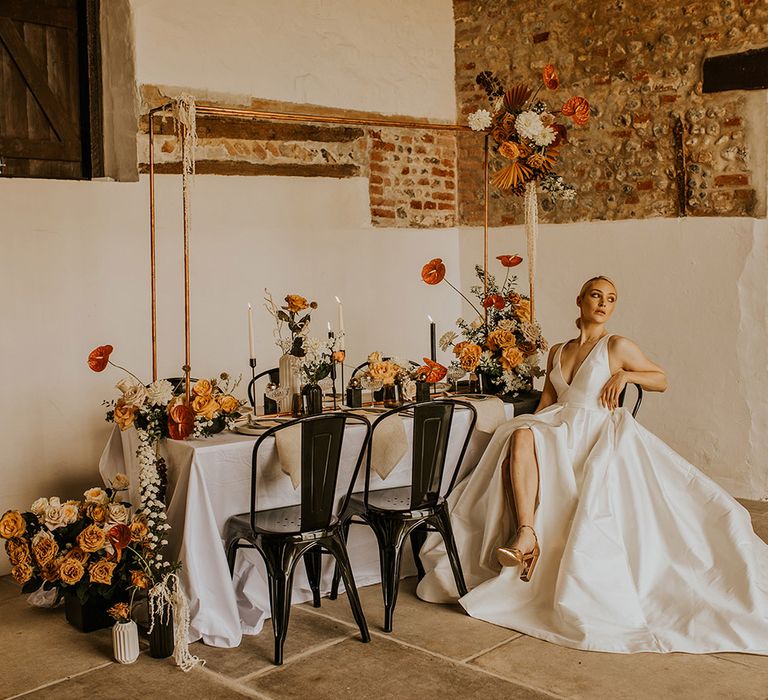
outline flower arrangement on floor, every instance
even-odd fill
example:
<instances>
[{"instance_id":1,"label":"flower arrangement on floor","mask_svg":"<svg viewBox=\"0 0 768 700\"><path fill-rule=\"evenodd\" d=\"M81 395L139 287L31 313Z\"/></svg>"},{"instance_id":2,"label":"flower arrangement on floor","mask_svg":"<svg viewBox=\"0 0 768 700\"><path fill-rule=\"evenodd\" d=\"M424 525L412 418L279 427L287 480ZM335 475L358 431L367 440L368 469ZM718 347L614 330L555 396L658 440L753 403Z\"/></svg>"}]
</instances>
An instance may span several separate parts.
<instances>
[{"instance_id":1,"label":"flower arrangement on floor","mask_svg":"<svg viewBox=\"0 0 768 700\"><path fill-rule=\"evenodd\" d=\"M503 255L497 258L506 270L505 278L500 287L493 275L487 275L487 295L484 290L485 270L480 266L475 266L475 272L481 284L472 286L470 291L478 300L483 312L469 299L445 278L446 268L441 258L434 258L422 268L422 280L429 285L436 285L444 281L461 295L477 314L471 321L459 317L456 322L463 339L458 343L459 333L450 330L440 337L440 347L445 353L451 347L456 358L451 364L449 375L452 379L460 378L462 373L482 373L499 393L513 394L532 387L533 378L545 375L538 364L538 353L547 351L548 345L542 334L539 324L531 320L530 299L515 291L517 278L509 270L522 262L521 256Z\"/></svg>"},{"instance_id":2,"label":"flower arrangement on floor","mask_svg":"<svg viewBox=\"0 0 768 700\"><path fill-rule=\"evenodd\" d=\"M481 72L476 78L476 83L484 89L493 110L480 109L469 115L468 122L474 131L488 131L495 145L494 149L503 160L503 166L493 176L492 185L522 196L528 184L537 182L555 198L574 199L575 189L556 173L554 168L562 147L567 142L567 127L556 120L560 115L570 118L575 125L583 126L589 121L590 107L585 97L572 96L561 106L552 110L538 97L542 87L555 91L561 83L553 65L549 64L543 68L541 83L534 89L524 82L516 83L506 90L501 80L490 71Z\"/></svg>"},{"instance_id":3,"label":"flower arrangement on floor","mask_svg":"<svg viewBox=\"0 0 768 700\"><path fill-rule=\"evenodd\" d=\"M447 373L447 368L428 358L423 358L425 365L417 366L398 357L384 359L379 351L368 354L368 366L357 375L362 388L377 391L386 387L398 386L402 399L412 402L416 396L417 382L436 383L444 379Z\"/></svg>"}]
</instances>

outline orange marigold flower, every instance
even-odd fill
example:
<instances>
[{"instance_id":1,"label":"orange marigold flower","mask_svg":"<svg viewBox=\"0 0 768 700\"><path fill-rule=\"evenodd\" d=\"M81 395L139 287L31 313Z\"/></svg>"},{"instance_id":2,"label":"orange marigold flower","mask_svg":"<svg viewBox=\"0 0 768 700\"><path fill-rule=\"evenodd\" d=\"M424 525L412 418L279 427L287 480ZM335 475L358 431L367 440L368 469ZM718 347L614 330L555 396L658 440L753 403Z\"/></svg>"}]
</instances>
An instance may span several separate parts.
<instances>
[{"instance_id":1,"label":"orange marigold flower","mask_svg":"<svg viewBox=\"0 0 768 700\"><path fill-rule=\"evenodd\" d=\"M92 350L88 357L88 364L91 369L96 372L100 372L104 370L109 362L109 357L113 350L112 345L103 345Z\"/></svg>"},{"instance_id":2,"label":"orange marigold flower","mask_svg":"<svg viewBox=\"0 0 768 700\"><path fill-rule=\"evenodd\" d=\"M543 70L543 81L546 87L551 90L554 90L558 88L560 83L558 75L553 64L547 64Z\"/></svg>"},{"instance_id":3,"label":"orange marigold flower","mask_svg":"<svg viewBox=\"0 0 768 700\"><path fill-rule=\"evenodd\" d=\"M496 258L501 262L502 266L509 268L519 265L522 261L522 257L518 255L501 255Z\"/></svg>"},{"instance_id":4,"label":"orange marigold flower","mask_svg":"<svg viewBox=\"0 0 768 700\"><path fill-rule=\"evenodd\" d=\"M444 279L446 272L445 266L441 258L436 258L429 261L422 269L421 276L423 281L428 284L433 285L439 284Z\"/></svg>"},{"instance_id":5,"label":"orange marigold flower","mask_svg":"<svg viewBox=\"0 0 768 700\"><path fill-rule=\"evenodd\" d=\"M493 294L485 298L482 303L482 306L487 309L493 306L500 311L504 308L506 302L502 296L497 294Z\"/></svg>"},{"instance_id":6,"label":"orange marigold flower","mask_svg":"<svg viewBox=\"0 0 768 700\"><path fill-rule=\"evenodd\" d=\"M590 107L588 102L585 98L578 96L573 96L562 107L561 112L563 115L571 117L576 124L582 126L588 122L590 114Z\"/></svg>"}]
</instances>

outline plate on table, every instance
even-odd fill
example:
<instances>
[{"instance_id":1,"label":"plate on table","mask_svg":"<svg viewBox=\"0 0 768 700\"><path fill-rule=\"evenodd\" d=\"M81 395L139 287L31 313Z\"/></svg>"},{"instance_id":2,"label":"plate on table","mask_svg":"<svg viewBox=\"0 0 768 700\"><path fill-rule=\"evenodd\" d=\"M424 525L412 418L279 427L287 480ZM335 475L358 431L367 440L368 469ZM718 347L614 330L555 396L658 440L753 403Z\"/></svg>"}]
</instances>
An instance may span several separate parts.
<instances>
[{"instance_id":1,"label":"plate on table","mask_svg":"<svg viewBox=\"0 0 768 700\"><path fill-rule=\"evenodd\" d=\"M240 434L257 436L262 434L269 429L290 421L295 419L290 416L276 416L274 417L249 418L249 421L237 424L233 427L233 431Z\"/></svg>"},{"instance_id":2,"label":"plate on table","mask_svg":"<svg viewBox=\"0 0 768 700\"><path fill-rule=\"evenodd\" d=\"M380 414L384 413L390 410L390 409L382 407L371 406L355 408L345 407L342 408L342 411L363 413Z\"/></svg>"}]
</instances>

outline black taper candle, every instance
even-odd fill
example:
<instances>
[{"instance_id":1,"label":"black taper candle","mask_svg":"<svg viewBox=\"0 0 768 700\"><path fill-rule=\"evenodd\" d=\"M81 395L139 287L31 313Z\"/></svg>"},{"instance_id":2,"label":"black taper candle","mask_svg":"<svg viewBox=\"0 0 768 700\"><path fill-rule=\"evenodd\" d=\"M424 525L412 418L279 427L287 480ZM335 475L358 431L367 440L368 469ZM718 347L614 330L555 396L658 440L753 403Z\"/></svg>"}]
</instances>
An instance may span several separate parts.
<instances>
[{"instance_id":1,"label":"black taper candle","mask_svg":"<svg viewBox=\"0 0 768 700\"><path fill-rule=\"evenodd\" d=\"M437 353L436 332L436 324L431 321L430 324L430 356L432 361L436 362L437 358L436 351Z\"/></svg>"}]
</instances>

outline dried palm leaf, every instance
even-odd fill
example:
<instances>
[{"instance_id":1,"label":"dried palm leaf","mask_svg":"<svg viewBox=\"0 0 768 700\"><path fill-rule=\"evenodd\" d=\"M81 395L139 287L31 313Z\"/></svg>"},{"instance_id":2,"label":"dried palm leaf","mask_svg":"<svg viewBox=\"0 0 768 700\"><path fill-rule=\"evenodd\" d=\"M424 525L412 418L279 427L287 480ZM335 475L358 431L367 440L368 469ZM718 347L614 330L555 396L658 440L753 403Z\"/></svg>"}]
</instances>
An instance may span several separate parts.
<instances>
[{"instance_id":1,"label":"dried palm leaf","mask_svg":"<svg viewBox=\"0 0 768 700\"><path fill-rule=\"evenodd\" d=\"M520 109L530 97L532 93L532 89L525 83L517 83L505 92L504 97L504 106L510 111L515 111Z\"/></svg>"},{"instance_id":2,"label":"dried palm leaf","mask_svg":"<svg viewBox=\"0 0 768 700\"><path fill-rule=\"evenodd\" d=\"M516 188L525 183L528 178L533 174L532 170L518 159L495 173L492 179L492 185L506 191L511 188Z\"/></svg>"}]
</instances>

